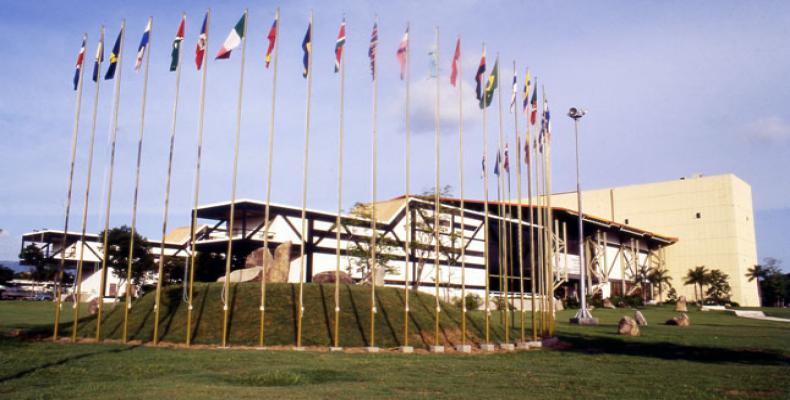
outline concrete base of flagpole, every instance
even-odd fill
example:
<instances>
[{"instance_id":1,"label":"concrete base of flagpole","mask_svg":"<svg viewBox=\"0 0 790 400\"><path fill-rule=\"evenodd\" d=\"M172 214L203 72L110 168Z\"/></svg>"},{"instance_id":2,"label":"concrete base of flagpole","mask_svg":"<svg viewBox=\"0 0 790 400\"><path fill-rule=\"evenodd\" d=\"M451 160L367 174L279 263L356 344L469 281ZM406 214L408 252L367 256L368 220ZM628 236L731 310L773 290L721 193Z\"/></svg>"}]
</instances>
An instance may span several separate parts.
<instances>
[{"instance_id":1,"label":"concrete base of flagpole","mask_svg":"<svg viewBox=\"0 0 790 400\"><path fill-rule=\"evenodd\" d=\"M441 345L437 345L433 346L430 346L430 352L435 353L444 353L445 349L445 347Z\"/></svg>"},{"instance_id":2,"label":"concrete base of flagpole","mask_svg":"<svg viewBox=\"0 0 790 400\"><path fill-rule=\"evenodd\" d=\"M542 345L542 341L538 340L533 340L535 341L531 341L527 342L528 347L531 348L541 348L543 344Z\"/></svg>"},{"instance_id":3,"label":"concrete base of flagpole","mask_svg":"<svg viewBox=\"0 0 790 400\"><path fill-rule=\"evenodd\" d=\"M525 350L529 349L529 342L519 342L517 343L516 344L516 348L520 350Z\"/></svg>"},{"instance_id":4,"label":"concrete base of flagpole","mask_svg":"<svg viewBox=\"0 0 790 400\"><path fill-rule=\"evenodd\" d=\"M457 345L456 347L456 351L463 353L471 353L471 345Z\"/></svg>"},{"instance_id":5,"label":"concrete base of flagpole","mask_svg":"<svg viewBox=\"0 0 790 400\"><path fill-rule=\"evenodd\" d=\"M481 344L480 346L482 351L488 352L492 352L496 350L496 346L493 344L487 343L485 344Z\"/></svg>"},{"instance_id":6,"label":"concrete base of flagpole","mask_svg":"<svg viewBox=\"0 0 790 400\"><path fill-rule=\"evenodd\" d=\"M268 348L264 346L262 347L257 347L254 349L258 350L262 350L260 351L267 350L268 350Z\"/></svg>"},{"instance_id":7,"label":"concrete base of flagpole","mask_svg":"<svg viewBox=\"0 0 790 400\"><path fill-rule=\"evenodd\" d=\"M294 351L303 352L305 351L305 347L301 346L295 346L291 349Z\"/></svg>"},{"instance_id":8,"label":"concrete base of flagpole","mask_svg":"<svg viewBox=\"0 0 790 400\"><path fill-rule=\"evenodd\" d=\"M379 348L379 347L372 346L370 347L366 347L365 350L366 352L371 353L378 353L380 349Z\"/></svg>"},{"instance_id":9,"label":"concrete base of flagpole","mask_svg":"<svg viewBox=\"0 0 790 400\"><path fill-rule=\"evenodd\" d=\"M343 347L330 347L329 350L331 352L341 352L343 351Z\"/></svg>"},{"instance_id":10,"label":"concrete base of flagpole","mask_svg":"<svg viewBox=\"0 0 790 400\"><path fill-rule=\"evenodd\" d=\"M401 346L400 349L401 352L405 354L410 354L414 352L414 348L411 346Z\"/></svg>"},{"instance_id":11,"label":"concrete base of flagpole","mask_svg":"<svg viewBox=\"0 0 790 400\"><path fill-rule=\"evenodd\" d=\"M515 347L513 343L500 343L500 348L505 351L514 351L515 349Z\"/></svg>"}]
</instances>

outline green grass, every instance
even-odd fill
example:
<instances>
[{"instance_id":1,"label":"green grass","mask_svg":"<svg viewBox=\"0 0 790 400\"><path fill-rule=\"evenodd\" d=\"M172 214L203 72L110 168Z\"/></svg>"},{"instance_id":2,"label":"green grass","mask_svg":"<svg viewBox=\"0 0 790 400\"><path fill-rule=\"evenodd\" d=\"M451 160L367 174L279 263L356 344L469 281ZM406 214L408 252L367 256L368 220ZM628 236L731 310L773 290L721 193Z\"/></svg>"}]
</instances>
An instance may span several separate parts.
<instances>
[{"instance_id":1,"label":"green grass","mask_svg":"<svg viewBox=\"0 0 790 400\"><path fill-rule=\"evenodd\" d=\"M782 318L790 319L790 308L766 307L742 307L738 309L746 310L750 310L763 311L766 316Z\"/></svg>"},{"instance_id":2,"label":"green grass","mask_svg":"<svg viewBox=\"0 0 790 400\"><path fill-rule=\"evenodd\" d=\"M0 335L7 334L17 330L26 331L34 330L51 332L51 328L55 312L55 306L53 302L37 301L0 301ZM64 323L72 322L73 310L71 301L62 303L61 321ZM89 315L87 307L81 307L80 312L80 317L86 317Z\"/></svg>"},{"instance_id":3,"label":"green grass","mask_svg":"<svg viewBox=\"0 0 790 400\"><path fill-rule=\"evenodd\" d=\"M568 398L603 399L622 398L681 399L790 398L790 324L738 318L729 313L689 311L692 327L682 328L661 324L675 314L670 307L647 307L641 310L651 325L642 328L642 336L633 338L616 335L616 323L622 315L632 315L634 310L594 310L602 325L595 327L578 327L566 323L573 311L558 312L557 334L561 341L560 348L526 352L462 355L402 354L386 352L379 354L277 351L161 348L110 344L71 345L0 337L0 399L44 398L169 398L173 399L246 398L332 398L336 399L383 398L441 399L448 398ZM0 327L7 329L26 322L32 332L46 327L46 309L22 302L0 302ZM246 293L241 284L234 307L233 345L247 343L243 335L253 332L251 342L257 342L257 297L242 302L240 296ZM307 309L305 316L311 343L321 345L328 342L325 314ZM368 311L358 311L363 325L343 319L345 343L363 343ZM424 332L432 333L432 297L424 296L426 312L412 302L412 310ZM387 317L395 324L395 315L387 315L378 326L377 341L396 345L400 332L387 334ZM381 291L379 299L389 314L403 305L394 292ZM273 325L269 330L271 340L289 341L293 329L284 327L280 334ZM292 323L285 311L272 309L270 317L289 327ZM162 320L170 322L171 332L163 337L179 338L177 318L174 314ZM221 311L205 309L201 324L220 319ZM454 308L446 305L445 331L452 331ZM353 290L346 300L359 300L361 310L368 310L362 294ZM323 299L318 285L309 290L312 300ZM288 299L288 285L270 291ZM145 325L143 299L135 307ZM280 302L286 309L292 300L277 300L273 295L271 307ZM493 324L498 328L502 313L493 313ZM91 332L91 318L82 321L86 332ZM213 335L203 331L202 341L212 342ZM34 324L19 318L27 312ZM483 314L473 313L473 320L479 322ZM114 324L112 314L107 320L107 328ZM140 332L136 337L142 339L151 334Z\"/></svg>"}]
</instances>

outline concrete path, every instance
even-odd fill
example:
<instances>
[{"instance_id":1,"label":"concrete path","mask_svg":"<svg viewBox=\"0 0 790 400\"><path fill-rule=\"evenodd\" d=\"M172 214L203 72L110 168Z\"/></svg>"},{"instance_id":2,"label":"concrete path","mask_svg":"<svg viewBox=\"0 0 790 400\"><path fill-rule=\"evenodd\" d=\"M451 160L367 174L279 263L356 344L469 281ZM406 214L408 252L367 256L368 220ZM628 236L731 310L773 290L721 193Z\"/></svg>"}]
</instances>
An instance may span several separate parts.
<instances>
[{"instance_id":1,"label":"concrete path","mask_svg":"<svg viewBox=\"0 0 790 400\"><path fill-rule=\"evenodd\" d=\"M785 318L771 317L765 315L763 311L739 310L727 310L734 312L736 316L740 317L760 320L782 322L790 322L790 319Z\"/></svg>"}]
</instances>

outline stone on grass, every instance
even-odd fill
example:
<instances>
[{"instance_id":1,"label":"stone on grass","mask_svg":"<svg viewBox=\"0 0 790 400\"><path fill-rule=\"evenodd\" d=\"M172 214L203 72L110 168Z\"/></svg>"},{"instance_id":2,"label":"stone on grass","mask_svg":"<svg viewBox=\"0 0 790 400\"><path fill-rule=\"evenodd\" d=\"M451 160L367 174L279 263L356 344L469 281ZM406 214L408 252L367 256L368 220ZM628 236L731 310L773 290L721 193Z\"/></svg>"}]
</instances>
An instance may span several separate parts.
<instances>
[{"instance_id":1,"label":"stone on grass","mask_svg":"<svg viewBox=\"0 0 790 400\"><path fill-rule=\"evenodd\" d=\"M314 275L312 278L312 283L335 283L336 279L336 275L335 271L326 271ZM352 278L346 273L341 271L338 275L339 276L338 280L340 284L353 284Z\"/></svg>"},{"instance_id":2,"label":"stone on grass","mask_svg":"<svg viewBox=\"0 0 790 400\"><path fill-rule=\"evenodd\" d=\"M678 312L688 312L687 306L687 302L685 296L680 296L677 301L675 307L675 311Z\"/></svg>"},{"instance_id":3,"label":"stone on grass","mask_svg":"<svg viewBox=\"0 0 790 400\"><path fill-rule=\"evenodd\" d=\"M619 322L618 327L618 332L620 335L631 336L640 336L640 331L637 322L633 319L627 316L623 316Z\"/></svg>"},{"instance_id":4,"label":"stone on grass","mask_svg":"<svg viewBox=\"0 0 790 400\"><path fill-rule=\"evenodd\" d=\"M666 320L666 325L672 325L684 327L690 326L690 320L687 314L684 313L680 315L682 316L677 316L667 321Z\"/></svg>"},{"instance_id":5,"label":"stone on grass","mask_svg":"<svg viewBox=\"0 0 790 400\"><path fill-rule=\"evenodd\" d=\"M607 298L603 299L603 308L612 309L616 309L615 305L612 302L610 298Z\"/></svg>"},{"instance_id":6,"label":"stone on grass","mask_svg":"<svg viewBox=\"0 0 790 400\"><path fill-rule=\"evenodd\" d=\"M289 240L277 246L274 253L274 260L272 268L267 268L267 282L280 283L284 283L288 281L290 269L290 255L292 244Z\"/></svg>"},{"instance_id":7,"label":"stone on grass","mask_svg":"<svg viewBox=\"0 0 790 400\"><path fill-rule=\"evenodd\" d=\"M647 320L641 312L642 311L636 310L634 314L634 318L639 326L647 326L648 324Z\"/></svg>"}]
</instances>

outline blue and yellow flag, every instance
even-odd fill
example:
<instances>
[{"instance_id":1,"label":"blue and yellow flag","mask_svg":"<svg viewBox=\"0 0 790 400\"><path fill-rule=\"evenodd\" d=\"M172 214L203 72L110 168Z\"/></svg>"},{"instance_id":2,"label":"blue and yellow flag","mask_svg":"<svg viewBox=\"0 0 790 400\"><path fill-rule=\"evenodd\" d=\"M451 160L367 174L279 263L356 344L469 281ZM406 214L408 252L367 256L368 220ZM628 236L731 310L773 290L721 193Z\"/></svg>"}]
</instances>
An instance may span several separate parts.
<instances>
[{"instance_id":1,"label":"blue and yellow flag","mask_svg":"<svg viewBox=\"0 0 790 400\"><path fill-rule=\"evenodd\" d=\"M309 63L311 55L312 49L311 40L312 42L312 36L311 32L312 24L311 22L308 26L305 36L302 43L302 48L304 53L303 58L303 77L307 78L309 71Z\"/></svg>"},{"instance_id":2,"label":"blue and yellow flag","mask_svg":"<svg viewBox=\"0 0 790 400\"><path fill-rule=\"evenodd\" d=\"M123 28L119 33L116 40L110 55L109 60L109 65L107 71L105 75L105 80L110 80L114 78L117 65L120 57L121 47L121 43L123 35Z\"/></svg>"}]
</instances>

